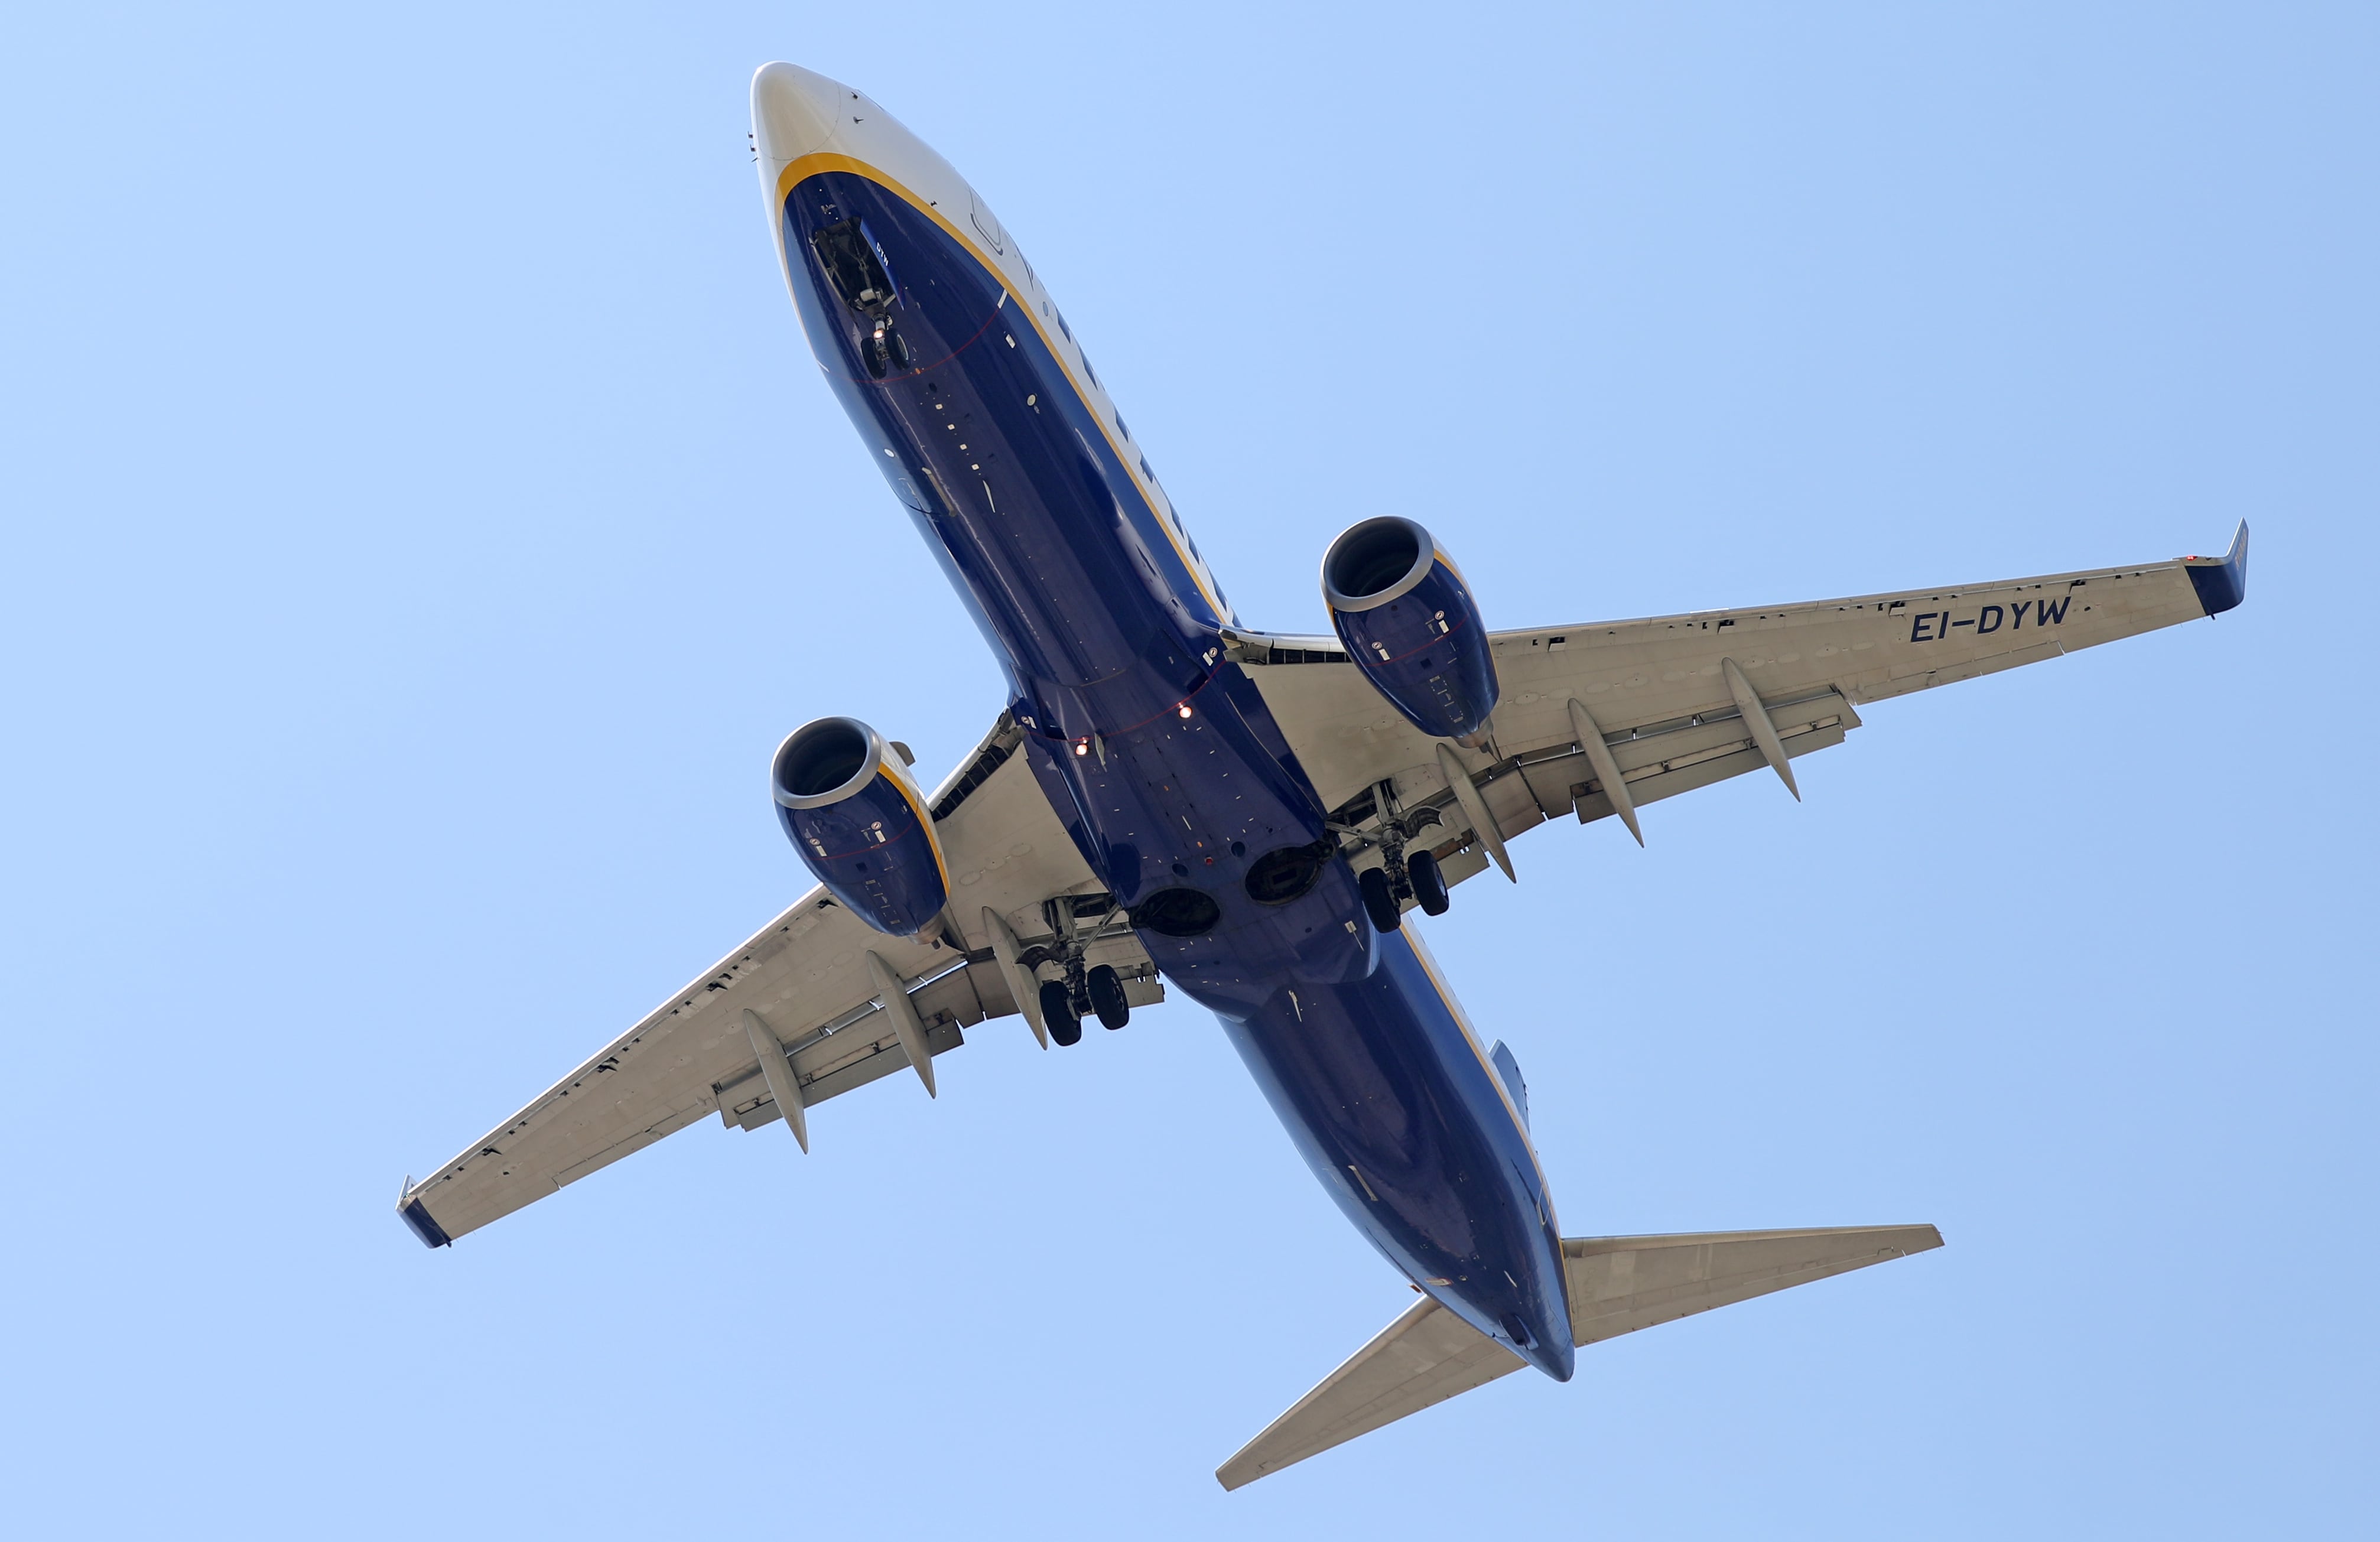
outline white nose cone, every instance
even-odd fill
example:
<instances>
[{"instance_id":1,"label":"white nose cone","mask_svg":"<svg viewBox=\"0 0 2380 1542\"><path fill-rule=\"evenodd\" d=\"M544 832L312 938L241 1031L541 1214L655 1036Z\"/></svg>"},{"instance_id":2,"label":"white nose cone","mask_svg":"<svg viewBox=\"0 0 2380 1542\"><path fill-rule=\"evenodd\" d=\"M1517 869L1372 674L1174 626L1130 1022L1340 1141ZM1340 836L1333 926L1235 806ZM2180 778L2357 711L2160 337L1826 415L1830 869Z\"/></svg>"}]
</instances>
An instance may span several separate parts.
<instances>
[{"instance_id":1,"label":"white nose cone","mask_svg":"<svg viewBox=\"0 0 2380 1542\"><path fill-rule=\"evenodd\" d=\"M837 82L788 63L767 63L757 71L752 83L752 115L757 149L771 185L784 164L826 148L842 115L842 103L855 99L855 92Z\"/></svg>"}]
</instances>

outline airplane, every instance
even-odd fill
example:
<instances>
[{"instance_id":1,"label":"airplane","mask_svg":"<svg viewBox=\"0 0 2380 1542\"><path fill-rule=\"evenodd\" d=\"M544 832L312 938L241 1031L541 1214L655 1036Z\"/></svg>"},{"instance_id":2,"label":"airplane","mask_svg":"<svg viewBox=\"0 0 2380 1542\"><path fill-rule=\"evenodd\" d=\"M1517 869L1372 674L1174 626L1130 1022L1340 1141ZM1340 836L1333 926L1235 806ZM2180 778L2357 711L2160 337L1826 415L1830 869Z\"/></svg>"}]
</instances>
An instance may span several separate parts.
<instances>
[{"instance_id":1,"label":"airplane","mask_svg":"<svg viewBox=\"0 0 2380 1542\"><path fill-rule=\"evenodd\" d=\"M1453 888L1492 867L1517 882L1512 843L1553 819L1618 820L1641 846L1644 806L1739 775L1772 772L1798 800L1794 762L1862 727L1861 707L2232 609L2245 598L2246 524L2224 555L1792 604L1498 631L1437 536L1402 516L1362 518L1329 544L1320 566L1331 636L1271 634L1244 625L1065 318L1000 219L947 162L857 89L776 62L752 80L753 149L780 268L821 374L1006 674L1009 700L974 753L929 791L905 746L855 717L822 716L787 735L769 766L771 805L817 885L718 963L426 1180L406 1183L397 1208L421 1242L437 1248L709 1116L746 1132L781 1122L807 1152L812 1107L906 1068L934 1095L937 1060L989 1018L1019 1015L1046 1050L1179 991L1212 1013L1330 1197L1419 1294L1410 1308L1216 1471L1230 1489L1524 1366L1567 1381L1580 1347L1665 1321L1941 1245L1936 1227L1901 1225L1602 1238L1564 1236L1530 1135L1527 1087L1507 1046L1483 1044L1409 917L1444 915Z\"/></svg>"}]
</instances>

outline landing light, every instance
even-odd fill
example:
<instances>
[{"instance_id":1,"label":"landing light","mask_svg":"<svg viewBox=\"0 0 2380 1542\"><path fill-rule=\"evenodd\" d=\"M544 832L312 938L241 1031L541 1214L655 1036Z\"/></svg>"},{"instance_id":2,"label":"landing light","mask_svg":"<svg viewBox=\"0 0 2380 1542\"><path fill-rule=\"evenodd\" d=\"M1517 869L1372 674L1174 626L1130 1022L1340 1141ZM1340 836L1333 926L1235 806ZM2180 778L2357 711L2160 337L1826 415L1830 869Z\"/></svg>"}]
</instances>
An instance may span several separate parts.
<instances>
[{"instance_id":1,"label":"landing light","mask_svg":"<svg viewBox=\"0 0 2380 1542\"><path fill-rule=\"evenodd\" d=\"M1192 708L1185 702L1179 705L1177 709L1178 716L1184 721L1192 718Z\"/></svg>"},{"instance_id":2,"label":"landing light","mask_svg":"<svg viewBox=\"0 0 2380 1542\"><path fill-rule=\"evenodd\" d=\"M1077 740L1074 747L1074 753L1079 757L1086 756L1088 751L1088 740Z\"/></svg>"}]
</instances>

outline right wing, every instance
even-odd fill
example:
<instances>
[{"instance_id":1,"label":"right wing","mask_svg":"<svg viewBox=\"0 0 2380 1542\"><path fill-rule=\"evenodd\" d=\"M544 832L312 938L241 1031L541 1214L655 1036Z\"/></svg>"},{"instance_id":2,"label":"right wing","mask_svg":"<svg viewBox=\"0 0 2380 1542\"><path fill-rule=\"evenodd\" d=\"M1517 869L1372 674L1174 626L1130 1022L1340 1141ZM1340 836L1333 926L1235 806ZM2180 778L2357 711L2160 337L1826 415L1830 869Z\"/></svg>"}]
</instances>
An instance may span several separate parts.
<instances>
[{"instance_id":1,"label":"right wing","mask_svg":"<svg viewBox=\"0 0 2380 1542\"><path fill-rule=\"evenodd\" d=\"M1775 764L1759 741L1768 735L1785 759L1831 746L1861 723L1856 706L2063 655L2073 650L2224 612L2244 598L2247 528L2242 524L2227 556L1843 599L1488 634L1500 686L1490 750L1461 751L1419 731L1389 707L1334 639L1227 633L1229 650L1248 670L1326 805L1351 827L1378 817L1374 793L1385 783L1403 809L1438 808L1446 814L1439 858L1452 880L1486 867L1439 751L1468 774L1502 839L1567 813L1587 821L1616 812L1609 785L1578 732L1570 703L1584 707L1633 806ZM1731 663L1774 735L1746 719L1727 668Z\"/></svg>"},{"instance_id":2,"label":"right wing","mask_svg":"<svg viewBox=\"0 0 2380 1542\"><path fill-rule=\"evenodd\" d=\"M1023 732L1005 715L975 754L935 795L931 807L953 881L950 913L965 930L964 955L938 941L885 937L816 888L645 1018L399 1199L399 1211L428 1245L442 1245L717 1111L723 1123L750 1130L782 1117L743 1015L749 1007L784 1048L805 1109L910 1065L869 969L868 954L879 954L909 989L932 1055L959 1046L962 1027L1019 1010L982 931L981 910L999 911L1029 953L1050 930L1042 902L1103 892L1050 808L1021 754ZM1091 963L1116 966L1134 1005L1162 999L1154 969L1118 914L1083 917Z\"/></svg>"}]
</instances>

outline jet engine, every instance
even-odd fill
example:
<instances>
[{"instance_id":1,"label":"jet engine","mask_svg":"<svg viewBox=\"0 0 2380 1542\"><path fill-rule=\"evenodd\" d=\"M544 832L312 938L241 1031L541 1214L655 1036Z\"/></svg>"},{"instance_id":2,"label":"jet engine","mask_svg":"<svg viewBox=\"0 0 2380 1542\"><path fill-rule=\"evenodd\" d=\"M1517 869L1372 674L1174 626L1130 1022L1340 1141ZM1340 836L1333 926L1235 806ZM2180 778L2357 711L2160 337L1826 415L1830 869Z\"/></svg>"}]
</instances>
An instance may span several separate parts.
<instances>
[{"instance_id":1,"label":"jet engine","mask_svg":"<svg viewBox=\"0 0 2380 1542\"><path fill-rule=\"evenodd\" d=\"M1488 637L1470 590L1452 562L1420 524L1397 516L1379 516L1358 523L1341 534L1327 551L1322 566L1323 589L1336 633L1376 689L1397 711L1427 734L1467 743L1483 737L1500 693Z\"/></svg>"},{"instance_id":2,"label":"jet engine","mask_svg":"<svg viewBox=\"0 0 2380 1542\"><path fill-rule=\"evenodd\" d=\"M926 801L893 747L862 722L843 716L816 719L787 736L771 760L771 789L782 823L807 866L833 896L873 928L891 936L914 936L932 925L944 907L949 892L947 870Z\"/></svg>"}]
</instances>

